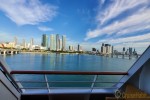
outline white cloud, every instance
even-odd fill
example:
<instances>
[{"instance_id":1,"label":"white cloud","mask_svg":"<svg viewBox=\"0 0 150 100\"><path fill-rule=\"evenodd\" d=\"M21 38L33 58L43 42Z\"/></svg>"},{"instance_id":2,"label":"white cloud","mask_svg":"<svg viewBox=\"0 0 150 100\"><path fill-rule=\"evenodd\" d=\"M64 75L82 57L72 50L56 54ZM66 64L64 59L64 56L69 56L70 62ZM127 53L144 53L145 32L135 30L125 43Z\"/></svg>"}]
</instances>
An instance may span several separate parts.
<instances>
[{"instance_id":1,"label":"white cloud","mask_svg":"<svg viewBox=\"0 0 150 100\"><path fill-rule=\"evenodd\" d=\"M29 24L34 25L40 23L38 22L43 22L52 20L53 17L56 16L57 12L56 13L57 7L55 6L44 4L43 4L38 0L0 0L0 10L4 12L6 16L18 25L22 25Z\"/></svg>"},{"instance_id":2,"label":"white cloud","mask_svg":"<svg viewBox=\"0 0 150 100\"><path fill-rule=\"evenodd\" d=\"M45 26L39 26L38 29L42 31L53 31L53 29Z\"/></svg>"},{"instance_id":3,"label":"white cloud","mask_svg":"<svg viewBox=\"0 0 150 100\"><path fill-rule=\"evenodd\" d=\"M145 34L136 36L127 37L123 38L112 39L114 38L110 39L112 38L100 40L96 43L109 43L113 45L115 49L120 50L118 51L122 51L122 48L125 47L130 47L137 48L135 49L139 52L138 53L142 54L145 50L150 44L150 33Z\"/></svg>"},{"instance_id":4,"label":"white cloud","mask_svg":"<svg viewBox=\"0 0 150 100\"><path fill-rule=\"evenodd\" d=\"M113 18L114 18L120 14L125 11L133 8L139 5L144 4L144 5L149 3L149 0L114 0L112 4L103 11L99 12L97 18L98 21L102 24ZM104 0L103 0L99 2L101 3L99 4L103 4L104 2Z\"/></svg>"},{"instance_id":5,"label":"white cloud","mask_svg":"<svg viewBox=\"0 0 150 100\"><path fill-rule=\"evenodd\" d=\"M132 42L134 43L131 42L129 43L118 44L114 46L114 49L121 51L122 51L123 46L124 47L128 48L129 47L135 48L138 54L142 54L146 49L149 45L150 47L150 42Z\"/></svg>"},{"instance_id":6,"label":"white cloud","mask_svg":"<svg viewBox=\"0 0 150 100\"><path fill-rule=\"evenodd\" d=\"M131 42L129 43L125 43L116 45L115 48L123 48L123 46L128 47L141 48L146 49L150 44L150 42L132 42L134 43Z\"/></svg>"},{"instance_id":7,"label":"white cloud","mask_svg":"<svg viewBox=\"0 0 150 100\"><path fill-rule=\"evenodd\" d=\"M97 28L93 30L89 30L87 33L87 35L85 39L86 40L100 36L104 35L105 34L110 35L114 35L118 36L126 34L131 34L135 32L141 31L147 29L149 29L150 27L150 8L149 8L145 6L146 7L143 7L139 10L133 14L128 16L128 17L120 21L116 20L114 23L104 26L106 27L99 28L101 27L97 27ZM99 23L98 23L98 26L102 25ZM116 10L118 9L117 7ZM128 6L127 4L126 6ZM128 8L130 8L129 6ZM115 16L115 13L114 14ZM100 17L99 18L100 20Z\"/></svg>"},{"instance_id":8,"label":"white cloud","mask_svg":"<svg viewBox=\"0 0 150 100\"><path fill-rule=\"evenodd\" d=\"M150 33L147 33L149 34L145 34L136 36L127 37L123 38L111 39L109 39L99 40L99 42L97 43L108 42L112 44L123 43L128 43L132 42L130 43L136 42L145 41L149 41L150 44Z\"/></svg>"}]
</instances>

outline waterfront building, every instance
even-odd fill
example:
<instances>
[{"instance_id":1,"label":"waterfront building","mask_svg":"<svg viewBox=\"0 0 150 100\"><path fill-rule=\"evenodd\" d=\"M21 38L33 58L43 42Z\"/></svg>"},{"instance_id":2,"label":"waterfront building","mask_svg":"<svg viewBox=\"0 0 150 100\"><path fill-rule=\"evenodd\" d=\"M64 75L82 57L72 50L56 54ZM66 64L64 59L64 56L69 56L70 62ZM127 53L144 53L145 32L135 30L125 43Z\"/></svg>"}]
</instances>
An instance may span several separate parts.
<instances>
[{"instance_id":1,"label":"waterfront building","mask_svg":"<svg viewBox=\"0 0 150 100\"><path fill-rule=\"evenodd\" d=\"M102 42L102 46L105 46L104 42L103 44Z\"/></svg>"},{"instance_id":2,"label":"waterfront building","mask_svg":"<svg viewBox=\"0 0 150 100\"><path fill-rule=\"evenodd\" d=\"M117 55L119 53L117 52L119 51L115 50L114 49L113 54Z\"/></svg>"},{"instance_id":3,"label":"waterfront building","mask_svg":"<svg viewBox=\"0 0 150 100\"><path fill-rule=\"evenodd\" d=\"M5 43L0 43L0 48L14 48L14 42L7 42Z\"/></svg>"},{"instance_id":4,"label":"waterfront building","mask_svg":"<svg viewBox=\"0 0 150 100\"><path fill-rule=\"evenodd\" d=\"M104 44L105 43L102 43L101 50L101 51L102 54L106 54L106 48Z\"/></svg>"},{"instance_id":5,"label":"waterfront building","mask_svg":"<svg viewBox=\"0 0 150 100\"><path fill-rule=\"evenodd\" d=\"M106 54L109 50L109 44L105 44L106 50Z\"/></svg>"},{"instance_id":6,"label":"waterfront building","mask_svg":"<svg viewBox=\"0 0 150 100\"><path fill-rule=\"evenodd\" d=\"M133 55L137 55L137 53L134 47Z\"/></svg>"},{"instance_id":7,"label":"waterfront building","mask_svg":"<svg viewBox=\"0 0 150 100\"><path fill-rule=\"evenodd\" d=\"M56 51L59 51L59 44L60 46L59 41L59 34L57 34L56 37Z\"/></svg>"},{"instance_id":8,"label":"waterfront building","mask_svg":"<svg viewBox=\"0 0 150 100\"><path fill-rule=\"evenodd\" d=\"M59 49L61 52L62 48L62 39L59 39Z\"/></svg>"},{"instance_id":9,"label":"waterfront building","mask_svg":"<svg viewBox=\"0 0 150 100\"><path fill-rule=\"evenodd\" d=\"M92 51L96 51L96 48L92 48Z\"/></svg>"},{"instance_id":10,"label":"waterfront building","mask_svg":"<svg viewBox=\"0 0 150 100\"><path fill-rule=\"evenodd\" d=\"M17 44L17 37L14 37L14 48Z\"/></svg>"},{"instance_id":11,"label":"waterfront building","mask_svg":"<svg viewBox=\"0 0 150 100\"><path fill-rule=\"evenodd\" d=\"M114 53L114 47L112 45L112 49L111 50L113 55Z\"/></svg>"},{"instance_id":12,"label":"waterfront building","mask_svg":"<svg viewBox=\"0 0 150 100\"><path fill-rule=\"evenodd\" d=\"M56 35L55 34L51 34L50 37L50 50L51 50L55 51L56 49Z\"/></svg>"},{"instance_id":13,"label":"waterfront building","mask_svg":"<svg viewBox=\"0 0 150 100\"><path fill-rule=\"evenodd\" d=\"M65 51L66 49L66 36L64 34L62 37L62 51Z\"/></svg>"},{"instance_id":14,"label":"waterfront building","mask_svg":"<svg viewBox=\"0 0 150 100\"><path fill-rule=\"evenodd\" d=\"M26 48L26 43L24 38L22 41L22 48Z\"/></svg>"},{"instance_id":15,"label":"waterfront building","mask_svg":"<svg viewBox=\"0 0 150 100\"><path fill-rule=\"evenodd\" d=\"M35 39L31 38L29 48L31 50L33 50L34 40Z\"/></svg>"},{"instance_id":16,"label":"waterfront building","mask_svg":"<svg viewBox=\"0 0 150 100\"><path fill-rule=\"evenodd\" d=\"M77 51L80 51L80 45L78 43Z\"/></svg>"},{"instance_id":17,"label":"waterfront building","mask_svg":"<svg viewBox=\"0 0 150 100\"><path fill-rule=\"evenodd\" d=\"M41 44L44 48L45 46L47 50L48 48L48 36L45 34L43 34L42 37L42 42Z\"/></svg>"},{"instance_id":18,"label":"waterfront building","mask_svg":"<svg viewBox=\"0 0 150 100\"><path fill-rule=\"evenodd\" d=\"M69 47L69 51L71 51L71 44Z\"/></svg>"},{"instance_id":19,"label":"waterfront building","mask_svg":"<svg viewBox=\"0 0 150 100\"><path fill-rule=\"evenodd\" d=\"M129 53L129 49L127 49L125 53L127 56Z\"/></svg>"},{"instance_id":20,"label":"waterfront building","mask_svg":"<svg viewBox=\"0 0 150 100\"><path fill-rule=\"evenodd\" d=\"M113 48L110 44L106 44L102 43L101 49L101 53L104 54L111 54L113 51L112 52Z\"/></svg>"},{"instance_id":21,"label":"waterfront building","mask_svg":"<svg viewBox=\"0 0 150 100\"><path fill-rule=\"evenodd\" d=\"M37 45L33 45L34 50L41 50L41 46Z\"/></svg>"},{"instance_id":22,"label":"waterfront building","mask_svg":"<svg viewBox=\"0 0 150 100\"><path fill-rule=\"evenodd\" d=\"M123 47L123 50L122 54L125 54L125 47Z\"/></svg>"},{"instance_id":23,"label":"waterfront building","mask_svg":"<svg viewBox=\"0 0 150 100\"><path fill-rule=\"evenodd\" d=\"M82 51L82 47L78 44L77 51Z\"/></svg>"},{"instance_id":24,"label":"waterfront building","mask_svg":"<svg viewBox=\"0 0 150 100\"><path fill-rule=\"evenodd\" d=\"M74 51L74 46L72 46L72 51Z\"/></svg>"},{"instance_id":25,"label":"waterfront building","mask_svg":"<svg viewBox=\"0 0 150 100\"><path fill-rule=\"evenodd\" d=\"M132 53L132 49L133 48L129 47L129 55L130 55L134 54Z\"/></svg>"},{"instance_id":26,"label":"waterfront building","mask_svg":"<svg viewBox=\"0 0 150 100\"><path fill-rule=\"evenodd\" d=\"M30 46L31 48L31 43L26 43L26 49L30 49L31 51Z\"/></svg>"},{"instance_id":27,"label":"waterfront building","mask_svg":"<svg viewBox=\"0 0 150 100\"><path fill-rule=\"evenodd\" d=\"M109 44L105 44L106 50L106 54L110 54L111 52L111 45Z\"/></svg>"},{"instance_id":28,"label":"waterfront building","mask_svg":"<svg viewBox=\"0 0 150 100\"><path fill-rule=\"evenodd\" d=\"M32 46L33 44L34 46L34 39L32 38L30 42Z\"/></svg>"},{"instance_id":29,"label":"waterfront building","mask_svg":"<svg viewBox=\"0 0 150 100\"><path fill-rule=\"evenodd\" d=\"M123 47L123 51L125 51L125 47Z\"/></svg>"},{"instance_id":30,"label":"waterfront building","mask_svg":"<svg viewBox=\"0 0 150 100\"><path fill-rule=\"evenodd\" d=\"M103 50L102 45L100 49L101 53L103 53Z\"/></svg>"},{"instance_id":31,"label":"waterfront building","mask_svg":"<svg viewBox=\"0 0 150 100\"><path fill-rule=\"evenodd\" d=\"M71 44L69 47L69 51L74 51L74 48Z\"/></svg>"}]
</instances>

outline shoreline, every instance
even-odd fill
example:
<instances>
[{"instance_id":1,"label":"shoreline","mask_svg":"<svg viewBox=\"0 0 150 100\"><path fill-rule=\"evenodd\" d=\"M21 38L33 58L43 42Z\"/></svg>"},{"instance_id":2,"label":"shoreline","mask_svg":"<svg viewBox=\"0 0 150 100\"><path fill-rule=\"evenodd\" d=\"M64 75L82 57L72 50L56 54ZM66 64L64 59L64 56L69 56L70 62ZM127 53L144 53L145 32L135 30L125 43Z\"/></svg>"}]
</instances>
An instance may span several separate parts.
<instances>
[{"instance_id":1,"label":"shoreline","mask_svg":"<svg viewBox=\"0 0 150 100\"><path fill-rule=\"evenodd\" d=\"M18 52L22 54L28 54L26 53L33 54L49 54L49 52Z\"/></svg>"},{"instance_id":2,"label":"shoreline","mask_svg":"<svg viewBox=\"0 0 150 100\"><path fill-rule=\"evenodd\" d=\"M81 53L73 53L65 52L67 53L63 52L19 52L22 54L54 54L52 53L61 54L83 54Z\"/></svg>"}]
</instances>

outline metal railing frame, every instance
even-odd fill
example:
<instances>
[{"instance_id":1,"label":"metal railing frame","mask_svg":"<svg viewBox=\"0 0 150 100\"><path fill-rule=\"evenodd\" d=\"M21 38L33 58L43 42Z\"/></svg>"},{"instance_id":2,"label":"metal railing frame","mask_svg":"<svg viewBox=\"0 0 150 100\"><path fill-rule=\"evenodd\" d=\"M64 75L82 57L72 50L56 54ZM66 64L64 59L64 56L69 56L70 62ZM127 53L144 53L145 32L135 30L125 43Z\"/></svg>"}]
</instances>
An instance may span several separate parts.
<instances>
[{"instance_id":1,"label":"metal railing frame","mask_svg":"<svg viewBox=\"0 0 150 100\"><path fill-rule=\"evenodd\" d=\"M18 75L25 74L29 74L40 75L44 75L44 80L46 81L18 81L18 80L14 82L19 83L45 83L46 85L46 87L28 87L18 88L21 89L44 89L48 90L48 93L50 93L50 89L57 89L68 88L66 89L80 88L82 89L87 88L91 90L92 93L92 90L96 88L96 89L100 89L105 87L94 87L95 83L122 83L123 85L123 82L103 82L97 81L98 75L128 75L128 73L126 72L91 72L83 71L85 72L69 71L24 71L14 70L10 72L11 75L20 74ZM95 75L93 81L48 81L47 76L48 75ZM91 87L51 87L50 88L49 83L91 83ZM107 87L110 88L116 88L114 87Z\"/></svg>"}]
</instances>

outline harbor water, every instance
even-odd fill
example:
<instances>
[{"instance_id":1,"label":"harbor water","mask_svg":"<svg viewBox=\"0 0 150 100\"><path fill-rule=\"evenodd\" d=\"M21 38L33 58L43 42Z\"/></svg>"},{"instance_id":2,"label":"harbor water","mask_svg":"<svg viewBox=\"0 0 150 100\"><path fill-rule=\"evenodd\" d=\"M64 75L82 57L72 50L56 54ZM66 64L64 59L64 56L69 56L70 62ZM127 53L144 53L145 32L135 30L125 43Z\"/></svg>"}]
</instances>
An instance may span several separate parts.
<instances>
[{"instance_id":1,"label":"harbor water","mask_svg":"<svg viewBox=\"0 0 150 100\"><path fill-rule=\"evenodd\" d=\"M22 53L24 54L11 55L3 56L8 65L11 69L12 70L35 70L64 71L101 71L99 72L108 71L114 71L119 72L119 71L123 72L128 70L134 63L137 59L130 59L114 58L101 56L82 54L58 54L54 53L48 54L42 54L26 53ZM80 75L46 75L48 79L50 88L51 87L90 87L95 76L93 75L84 75L86 76ZM24 87L46 87L46 83L42 83L46 80L44 80L44 75L15 75L16 79L20 81L28 81L28 83L24 82L21 82ZM122 76L123 75L98 75L96 84L94 84L94 87L108 87L112 86L112 87L116 84L113 82L118 82ZM71 81L73 81L77 81L75 83L71 83ZM34 81L41 81L38 83L32 81ZM64 81L70 81L70 82L65 83ZM88 81L86 82L80 82L82 81ZM102 82L100 83L97 82Z\"/></svg>"}]
</instances>

